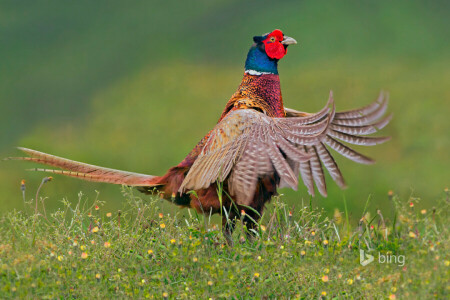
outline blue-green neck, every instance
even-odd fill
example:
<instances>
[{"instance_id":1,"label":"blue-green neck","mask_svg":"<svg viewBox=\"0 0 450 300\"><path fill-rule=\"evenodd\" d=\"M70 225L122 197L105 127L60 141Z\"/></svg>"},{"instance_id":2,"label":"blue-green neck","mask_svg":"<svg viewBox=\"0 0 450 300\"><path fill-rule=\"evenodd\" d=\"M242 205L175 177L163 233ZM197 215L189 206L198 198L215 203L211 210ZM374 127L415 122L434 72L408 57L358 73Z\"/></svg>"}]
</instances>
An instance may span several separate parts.
<instances>
[{"instance_id":1,"label":"blue-green neck","mask_svg":"<svg viewBox=\"0 0 450 300\"><path fill-rule=\"evenodd\" d=\"M278 74L277 64L278 60L274 60L269 58L265 52L258 47L254 46L249 50L245 64L245 71L253 70L257 72L265 73Z\"/></svg>"}]
</instances>

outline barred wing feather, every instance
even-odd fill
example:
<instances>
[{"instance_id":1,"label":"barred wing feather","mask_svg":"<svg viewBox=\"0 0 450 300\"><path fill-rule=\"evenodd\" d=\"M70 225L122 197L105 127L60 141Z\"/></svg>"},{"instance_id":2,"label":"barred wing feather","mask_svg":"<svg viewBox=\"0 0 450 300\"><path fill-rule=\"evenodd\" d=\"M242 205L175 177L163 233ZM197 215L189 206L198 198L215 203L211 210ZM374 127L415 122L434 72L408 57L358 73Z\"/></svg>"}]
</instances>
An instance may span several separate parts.
<instances>
[{"instance_id":1,"label":"barred wing feather","mask_svg":"<svg viewBox=\"0 0 450 300\"><path fill-rule=\"evenodd\" d=\"M298 148L304 149L313 156L310 161L300 163L298 167L304 183L311 195L315 196L314 183L318 190L323 196L327 196L326 185L322 166L324 166L334 181L342 188L346 187L345 181L337 164L327 147L329 147L345 157L356 162L364 164L371 164L375 162L372 159L354 150L342 142L357 145L362 145L369 146L379 144L388 141L391 137L370 137L364 136L375 133L386 126L392 118L392 115L382 118L387 109L388 100L384 93L380 93L379 98L372 103L362 108L343 112L336 112L330 119L329 125L325 133L319 138L314 141L310 138L304 137L293 137L289 140L296 144ZM298 112L292 109L286 109L286 119L294 123L296 119L303 118L311 118L306 124L312 125L320 122L326 117L318 114L310 114L305 116L305 112ZM330 101L333 95L330 92ZM318 115L322 118L314 117Z\"/></svg>"},{"instance_id":2,"label":"barred wing feather","mask_svg":"<svg viewBox=\"0 0 450 300\"><path fill-rule=\"evenodd\" d=\"M233 110L210 132L204 147L187 174L181 186L179 191L203 189L217 181L222 182L227 180L229 190L239 204L247 205L251 202L259 178L276 172L280 179L280 185L298 189L298 164L307 162L314 157L314 153L310 154L296 145L303 144L314 145L321 139L323 139L330 125L334 110L329 107L332 102L331 98L326 107L316 114L310 114L304 117L282 118L272 118L260 112L251 109ZM313 172L316 177L322 173Z\"/></svg>"},{"instance_id":3,"label":"barred wing feather","mask_svg":"<svg viewBox=\"0 0 450 300\"><path fill-rule=\"evenodd\" d=\"M296 189L298 185L298 174L293 171L291 162L299 163L308 161L311 156L291 142L288 137L304 137L315 141L329 126L329 121L325 120L329 109L320 112L320 118L311 116L307 117L309 124L300 125L303 119L291 124L281 122L282 118L272 118L260 112L251 109L233 110L210 132L204 147L187 174L178 192L202 189L217 181L222 182L228 178L227 182L230 192L239 204L249 204L253 197L258 179L265 175L276 172L282 181L292 188Z\"/></svg>"}]
</instances>

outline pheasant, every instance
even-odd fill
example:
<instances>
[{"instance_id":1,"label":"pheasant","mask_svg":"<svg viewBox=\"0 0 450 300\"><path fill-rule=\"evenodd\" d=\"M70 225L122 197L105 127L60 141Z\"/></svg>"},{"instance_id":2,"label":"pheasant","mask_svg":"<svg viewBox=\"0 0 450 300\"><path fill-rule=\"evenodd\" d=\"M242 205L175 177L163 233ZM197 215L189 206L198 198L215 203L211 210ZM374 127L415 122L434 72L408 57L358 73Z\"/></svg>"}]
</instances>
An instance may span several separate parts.
<instances>
[{"instance_id":1,"label":"pheasant","mask_svg":"<svg viewBox=\"0 0 450 300\"><path fill-rule=\"evenodd\" d=\"M277 192L277 188L288 187L297 190L299 174L310 195L315 196L315 186L322 196L327 196L324 168L341 188L345 188L346 184L340 170L328 148L332 149L349 159L362 164L373 164L373 160L357 152L344 143L369 146L385 142L390 137L367 137L388 125L392 115L383 118L387 108L387 100L383 92L373 104L355 110L336 112L332 92L325 107L317 113L307 113L284 107L281 92L278 71L278 62L286 55L288 46L298 43L294 39L285 35L277 29L269 33L253 37L254 42L249 51L245 63L245 71L241 84L226 105L217 124L193 149L180 164L171 168L162 176L155 176L111 169L79 162L25 148L18 148L30 156L9 158L49 165L60 169L33 169L78 178L85 180L133 186L143 193L150 194L156 191L164 198L182 207L189 207L205 214L220 213L222 209L228 211L223 216L224 233L227 238L231 237L237 217L241 217L250 229L254 228L255 222L259 220L264 207Z\"/></svg>"}]
</instances>

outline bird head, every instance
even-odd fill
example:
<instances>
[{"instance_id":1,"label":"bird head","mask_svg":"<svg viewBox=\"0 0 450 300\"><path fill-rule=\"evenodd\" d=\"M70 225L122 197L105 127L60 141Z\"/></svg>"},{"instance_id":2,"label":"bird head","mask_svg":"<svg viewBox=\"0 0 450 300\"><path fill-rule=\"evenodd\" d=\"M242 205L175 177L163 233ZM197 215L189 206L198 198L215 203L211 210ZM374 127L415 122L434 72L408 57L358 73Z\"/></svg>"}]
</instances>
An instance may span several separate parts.
<instances>
[{"instance_id":1,"label":"bird head","mask_svg":"<svg viewBox=\"0 0 450 300\"><path fill-rule=\"evenodd\" d=\"M250 49L246 60L245 69L247 73L254 74L278 74L277 65L278 61L286 55L288 46L297 43L295 39L284 35L282 31L276 28L274 31L260 36L254 36L253 39L254 43Z\"/></svg>"},{"instance_id":2,"label":"bird head","mask_svg":"<svg viewBox=\"0 0 450 300\"><path fill-rule=\"evenodd\" d=\"M278 60L282 58L286 55L287 51L287 47L292 44L297 44L296 40L290 37L284 35L282 31L278 29L276 29L269 33L265 34L261 36L254 36L253 39L257 47L264 51L269 58Z\"/></svg>"}]
</instances>

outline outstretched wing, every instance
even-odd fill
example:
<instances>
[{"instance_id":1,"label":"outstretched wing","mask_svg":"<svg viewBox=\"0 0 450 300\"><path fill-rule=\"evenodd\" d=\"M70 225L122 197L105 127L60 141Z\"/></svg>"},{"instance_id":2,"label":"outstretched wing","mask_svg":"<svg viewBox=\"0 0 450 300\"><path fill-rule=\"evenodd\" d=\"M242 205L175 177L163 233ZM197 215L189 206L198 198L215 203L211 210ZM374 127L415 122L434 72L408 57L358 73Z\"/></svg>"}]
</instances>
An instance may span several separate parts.
<instances>
[{"instance_id":1,"label":"outstretched wing","mask_svg":"<svg viewBox=\"0 0 450 300\"><path fill-rule=\"evenodd\" d=\"M249 204L254 194L258 178L276 172L279 176L281 181L296 190L298 185L298 173L295 173L292 167L292 163L304 163L311 159L311 154L307 154L303 149L298 148L292 138L302 139L314 142L321 138L329 126L330 117L335 113L327 106L319 113L303 118L292 118L296 123L282 122L283 118L272 118L260 112L250 109L235 110L229 113L210 133L204 147L187 174L180 188L180 192L190 189L194 190L207 188L212 183L216 181L222 182L229 176L228 183L229 191L236 199L239 204Z\"/></svg>"},{"instance_id":2,"label":"outstretched wing","mask_svg":"<svg viewBox=\"0 0 450 300\"><path fill-rule=\"evenodd\" d=\"M391 137L369 137L365 136L376 132L386 126L392 118L392 115L382 118L386 111L388 102L387 98L384 93L380 93L379 98L369 105L359 109L341 112L336 112L331 119L330 126L326 129L326 134L314 142L310 142L293 138L289 139L296 144L298 148L302 149L313 156L308 162L291 162L295 171L299 170L304 183L307 188L309 193L314 196L314 182L319 192L325 197L327 194L323 166L325 167L335 182L342 188L346 187L344 179L340 170L333 157L327 148L327 146L349 159L362 164L371 164L375 161L352 149L342 142L358 145L370 146L385 142ZM305 116L306 113L285 108L286 116L285 123L296 124L298 119L306 119L311 117ZM321 119L312 119L306 123L312 125L321 121Z\"/></svg>"},{"instance_id":3,"label":"outstretched wing","mask_svg":"<svg viewBox=\"0 0 450 300\"><path fill-rule=\"evenodd\" d=\"M7 159L29 161L60 168L60 170L39 168L32 169L32 170L64 175L78 178L89 181L128 185L133 186L151 186L158 185L151 182L156 178L156 176L124 171L102 167L75 161L34 150L26 148L19 147L17 148L30 156L28 157L12 157Z\"/></svg>"}]
</instances>

